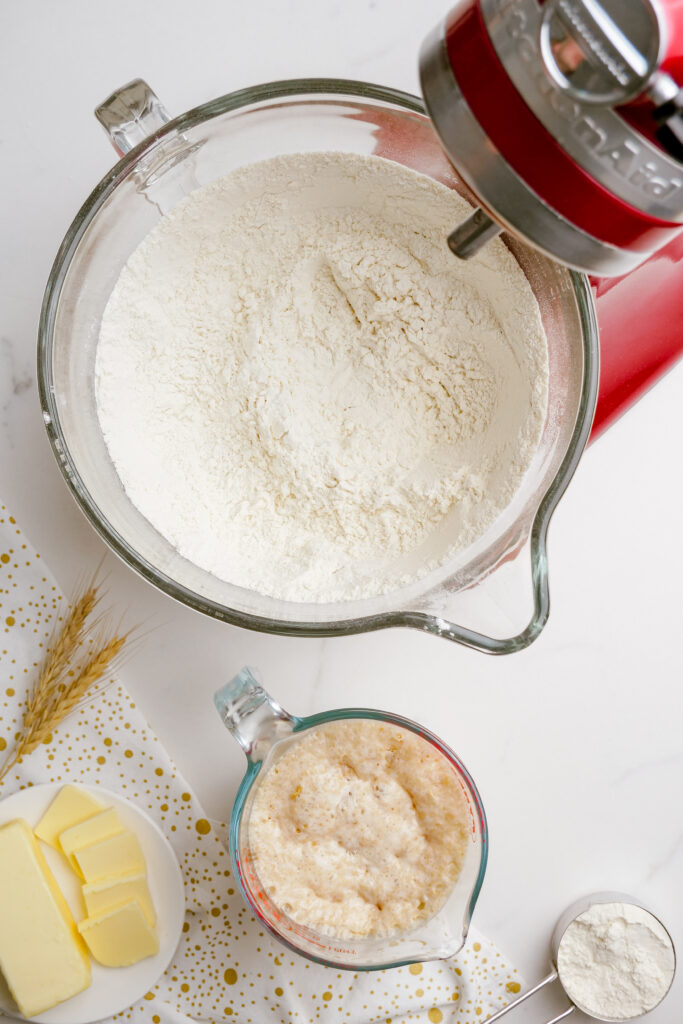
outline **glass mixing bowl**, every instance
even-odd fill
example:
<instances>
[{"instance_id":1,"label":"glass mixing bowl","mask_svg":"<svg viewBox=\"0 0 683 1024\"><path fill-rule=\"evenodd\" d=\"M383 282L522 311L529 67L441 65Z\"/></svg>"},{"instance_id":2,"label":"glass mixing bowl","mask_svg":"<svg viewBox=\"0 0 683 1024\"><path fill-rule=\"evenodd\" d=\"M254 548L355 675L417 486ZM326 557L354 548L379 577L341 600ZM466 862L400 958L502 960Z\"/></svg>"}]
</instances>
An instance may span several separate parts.
<instances>
[{"instance_id":1,"label":"glass mixing bowl","mask_svg":"<svg viewBox=\"0 0 683 1024\"><path fill-rule=\"evenodd\" d=\"M382 597L335 603L294 603L275 599L229 584L186 560L148 522L127 498L107 451L95 409L94 364L101 317L113 287L130 254L165 213L190 192L246 164L285 153L328 150L381 155L429 175L471 198L444 156L418 97L359 82L315 79L268 84L226 95L172 120L146 84L138 79L113 94L96 112L122 158L94 190L77 215L58 252L46 289L39 330L38 375L42 409L51 444L66 480L82 510L111 548L142 576L169 595L202 612L243 627L292 635L336 635L409 625L495 654L525 648L541 631L549 613L546 536L550 516L573 473L588 438L597 395L598 337L593 301L586 277L556 264L510 237L502 236L524 270L538 301L549 344L549 404L539 448L514 500L483 536L417 582ZM410 574L450 546L448 519L420 550L405 556L403 568Z\"/></svg>"},{"instance_id":2,"label":"glass mixing bowl","mask_svg":"<svg viewBox=\"0 0 683 1024\"><path fill-rule=\"evenodd\" d=\"M464 944L472 915L484 878L488 853L488 832L482 802L473 780L460 760L439 738L413 721L381 711L362 708L337 709L303 718L291 716L262 688L249 668L244 669L214 695L214 701L222 720L247 755L248 767L234 802L230 820L230 851L233 873L243 897L264 927L292 950L318 963L354 970L372 970L396 967L413 962L447 958L456 954ZM469 836L462 869L445 904L437 914L411 931L382 938L348 939L332 938L293 921L270 898L264 889L255 870L249 843L249 819L259 782L306 731L339 719L374 719L410 730L428 741L447 759L464 795L469 815Z\"/></svg>"}]
</instances>

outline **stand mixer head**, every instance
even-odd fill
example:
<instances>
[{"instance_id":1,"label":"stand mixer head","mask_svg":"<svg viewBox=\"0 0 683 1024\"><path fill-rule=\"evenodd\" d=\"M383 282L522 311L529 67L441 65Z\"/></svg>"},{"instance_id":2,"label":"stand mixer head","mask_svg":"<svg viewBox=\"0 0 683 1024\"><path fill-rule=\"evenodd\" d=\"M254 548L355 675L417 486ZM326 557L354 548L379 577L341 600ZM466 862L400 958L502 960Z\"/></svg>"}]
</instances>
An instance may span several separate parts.
<instances>
[{"instance_id":1,"label":"stand mixer head","mask_svg":"<svg viewBox=\"0 0 683 1024\"><path fill-rule=\"evenodd\" d=\"M683 228L683 0L460 0L444 21L425 41L419 62L425 104L448 157L481 204L448 238L455 255L467 259L504 229L560 262L595 275L622 276L673 240Z\"/></svg>"}]
</instances>

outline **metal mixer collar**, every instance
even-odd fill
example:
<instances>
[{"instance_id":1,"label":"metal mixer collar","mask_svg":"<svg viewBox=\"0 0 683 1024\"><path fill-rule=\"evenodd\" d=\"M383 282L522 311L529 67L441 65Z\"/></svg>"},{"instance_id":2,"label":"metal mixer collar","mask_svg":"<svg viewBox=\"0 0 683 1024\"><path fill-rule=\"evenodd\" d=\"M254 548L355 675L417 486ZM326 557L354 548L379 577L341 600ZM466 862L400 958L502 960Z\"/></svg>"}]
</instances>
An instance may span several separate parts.
<instances>
[{"instance_id":1,"label":"metal mixer collar","mask_svg":"<svg viewBox=\"0 0 683 1024\"><path fill-rule=\"evenodd\" d=\"M636 267L683 229L683 0L460 0L445 20L424 42L419 64L426 106L448 156L481 206L450 235L449 243L455 254L466 259L504 228L562 263L593 274L620 275Z\"/></svg>"}]
</instances>

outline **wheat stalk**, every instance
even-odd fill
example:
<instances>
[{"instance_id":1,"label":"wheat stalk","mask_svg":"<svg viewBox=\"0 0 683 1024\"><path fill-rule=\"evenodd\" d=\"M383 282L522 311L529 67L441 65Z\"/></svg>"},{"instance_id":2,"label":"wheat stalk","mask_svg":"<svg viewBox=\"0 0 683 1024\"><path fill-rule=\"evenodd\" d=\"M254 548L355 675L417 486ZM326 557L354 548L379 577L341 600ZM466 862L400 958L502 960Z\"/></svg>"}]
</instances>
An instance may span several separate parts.
<instances>
[{"instance_id":1,"label":"wheat stalk","mask_svg":"<svg viewBox=\"0 0 683 1024\"><path fill-rule=\"evenodd\" d=\"M130 634L116 634L108 639L102 630L96 638L92 638L92 632L97 624L90 618L100 600L98 584L93 579L73 603L66 620L56 636L41 667L38 677L27 698L22 724L14 749L10 751L0 770L0 781L19 760L28 755L42 743L48 742L52 733L65 718L82 706L93 687L103 676L121 652ZM82 666L72 669L72 661L86 640L91 642L93 651Z\"/></svg>"},{"instance_id":2,"label":"wheat stalk","mask_svg":"<svg viewBox=\"0 0 683 1024\"><path fill-rule=\"evenodd\" d=\"M88 631L88 620L99 600L97 589L94 579L86 588L83 594L75 600L65 622L49 649L35 686L28 695L23 724L24 729L30 728L36 716L44 711L50 694L54 695L57 685L67 670L71 659L83 642Z\"/></svg>"}]
</instances>

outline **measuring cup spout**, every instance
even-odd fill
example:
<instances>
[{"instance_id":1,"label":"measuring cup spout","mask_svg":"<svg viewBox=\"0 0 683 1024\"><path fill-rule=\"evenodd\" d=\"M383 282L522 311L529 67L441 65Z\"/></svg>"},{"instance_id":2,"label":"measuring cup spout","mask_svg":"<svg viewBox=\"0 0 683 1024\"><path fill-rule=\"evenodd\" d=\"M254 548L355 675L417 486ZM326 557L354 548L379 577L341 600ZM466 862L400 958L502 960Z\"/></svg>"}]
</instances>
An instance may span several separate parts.
<instances>
[{"instance_id":1,"label":"measuring cup spout","mask_svg":"<svg viewBox=\"0 0 683 1024\"><path fill-rule=\"evenodd\" d=\"M263 688L248 667L244 667L237 675L214 694L214 702L222 721L243 749L249 761L256 763L261 762L274 742L292 731L297 720L286 712Z\"/></svg>"}]
</instances>

